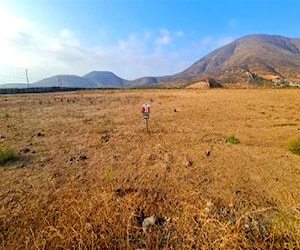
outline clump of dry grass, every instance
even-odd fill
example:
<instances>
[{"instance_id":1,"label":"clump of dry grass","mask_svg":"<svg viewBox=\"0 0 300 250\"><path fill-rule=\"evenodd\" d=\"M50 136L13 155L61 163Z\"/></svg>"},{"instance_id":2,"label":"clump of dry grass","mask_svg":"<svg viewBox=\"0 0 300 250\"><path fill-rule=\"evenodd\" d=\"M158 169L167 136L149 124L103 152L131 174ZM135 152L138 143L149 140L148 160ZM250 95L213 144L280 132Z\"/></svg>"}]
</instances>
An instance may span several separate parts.
<instances>
[{"instance_id":1,"label":"clump of dry grass","mask_svg":"<svg viewBox=\"0 0 300 250\"><path fill-rule=\"evenodd\" d=\"M3 248L23 247L30 246L41 249L58 248L68 249L72 248L81 249L197 249L264 249L272 247L273 249L296 248L300 247L299 232L294 223L295 218L291 215L286 216L283 212L274 207L256 209L244 208L240 211L236 203L232 208L219 201L211 199L209 203L200 198L197 202L196 197L191 197L186 193L186 198L178 196L175 188L167 188L167 182L165 187L143 189L139 188L129 190L123 189L122 195L111 188L105 188L97 194L88 195L78 189L74 192L70 190L54 194L48 202L34 205L35 209L39 209L39 213L32 211L28 205L25 207L26 211L22 211L9 218L5 218L5 223L1 227L3 234L1 239ZM154 214L159 220L154 224L145 229L143 225L144 219Z\"/></svg>"},{"instance_id":2,"label":"clump of dry grass","mask_svg":"<svg viewBox=\"0 0 300 250\"><path fill-rule=\"evenodd\" d=\"M288 146L288 150L292 152L293 154L300 155L300 137L293 139L289 141Z\"/></svg>"},{"instance_id":3,"label":"clump of dry grass","mask_svg":"<svg viewBox=\"0 0 300 250\"><path fill-rule=\"evenodd\" d=\"M290 136L291 126L271 126L275 123L295 123L298 118L297 101L299 93L294 91L282 92L276 90L198 91L168 90L122 91L72 93L24 96L12 96L10 102L3 104L4 112L14 115L0 124L0 146L10 145L17 149L26 149L26 167L19 168L19 162L12 162L8 168L0 168L0 248L9 249L300 249L299 180L296 157L287 158L280 139ZM153 109L149 123L149 134L145 129L139 105L150 98ZM224 135L234 131L243 142L237 148L224 143ZM257 115L262 111L272 106L270 117ZM37 136L37 131L43 131L43 136ZM181 112L173 112L174 107ZM225 102L229 105L217 105Z\"/></svg>"},{"instance_id":4,"label":"clump of dry grass","mask_svg":"<svg viewBox=\"0 0 300 250\"><path fill-rule=\"evenodd\" d=\"M6 148L8 147L0 149L0 165L3 165L10 161L16 160L17 159L17 155L15 151L11 148Z\"/></svg>"}]
</instances>

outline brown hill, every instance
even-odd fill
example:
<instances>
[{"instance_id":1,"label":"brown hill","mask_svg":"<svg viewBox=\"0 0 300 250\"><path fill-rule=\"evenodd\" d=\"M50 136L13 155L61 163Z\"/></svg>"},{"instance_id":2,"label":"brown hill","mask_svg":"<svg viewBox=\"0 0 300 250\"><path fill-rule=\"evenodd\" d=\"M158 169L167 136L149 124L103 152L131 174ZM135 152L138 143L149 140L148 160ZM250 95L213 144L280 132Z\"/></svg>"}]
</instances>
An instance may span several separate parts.
<instances>
[{"instance_id":1,"label":"brown hill","mask_svg":"<svg viewBox=\"0 0 300 250\"><path fill-rule=\"evenodd\" d=\"M239 39L221 48L215 50L195 63L189 68L178 74L159 79L162 84L167 84L171 82L181 83L183 85L193 83L208 77L212 78L224 85L229 84L241 84L269 82L275 84L286 83L291 84L296 83L300 84L300 39L294 39L281 36L267 35L250 35Z\"/></svg>"},{"instance_id":2,"label":"brown hill","mask_svg":"<svg viewBox=\"0 0 300 250\"><path fill-rule=\"evenodd\" d=\"M158 77L144 77L131 81L120 78L111 72L99 71L92 72L82 77L64 75L51 77L37 82L32 86L57 86L59 80L63 87L105 88L109 87L122 88L139 87L139 88L162 87L174 87L178 88L201 82L209 82L209 87L219 87L223 85L254 84L289 85L295 85L300 87L300 39L290 38L273 35L249 35L236 40L225 46L215 50L195 63L185 70L174 75ZM202 85L197 84L193 87Z\"/></svg>"}]
</instances>

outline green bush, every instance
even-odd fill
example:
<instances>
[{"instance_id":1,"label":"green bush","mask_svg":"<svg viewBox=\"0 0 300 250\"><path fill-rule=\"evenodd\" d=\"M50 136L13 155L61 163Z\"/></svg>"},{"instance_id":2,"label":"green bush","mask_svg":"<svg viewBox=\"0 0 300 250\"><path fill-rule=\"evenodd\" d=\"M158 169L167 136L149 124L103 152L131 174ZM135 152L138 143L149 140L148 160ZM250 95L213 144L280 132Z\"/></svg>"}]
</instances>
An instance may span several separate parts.
<instances>
[{"instance_id":1,"label":"green bush","mask_svg":"<svg viewBox=\"0 0 300 250\"><path fill-rule=\"evenodd\" d=\"M17 156L14 150L10 148L3 148L5 149L0 149L0 165L3 165L8 162L16 159L17 157Z\"/></svg>"},{"instance_id":2,"label":"green bush","mask_svg":"<svg viewBox=\"0 0 300 250\"><path fill-rule=\"evenodd\" d=\"M11 117L9 113L5 113L3 116L4 119L9 119Z\"/></svg>"},{"instance_id":3,"label":"green bush","mask_svg":"<svg viewBox=\"0 0 300 250\"><path fill-rule=\"evenodd\" d=\"M230 136L226 138L226 142L228 142L232 144L239 144L240 142L240 140L234 136Z\"/></svg>"},{"instance_id":4,"label":"green bush","mask_svg":"<svg viewBox=\"0 0 300 250\"><path fill-rule=\"evenodd\" d=\"M288 150L292 152L293 154L300 155L300 137L293 139L288 143Z\"/></svg>"}]
</instances>

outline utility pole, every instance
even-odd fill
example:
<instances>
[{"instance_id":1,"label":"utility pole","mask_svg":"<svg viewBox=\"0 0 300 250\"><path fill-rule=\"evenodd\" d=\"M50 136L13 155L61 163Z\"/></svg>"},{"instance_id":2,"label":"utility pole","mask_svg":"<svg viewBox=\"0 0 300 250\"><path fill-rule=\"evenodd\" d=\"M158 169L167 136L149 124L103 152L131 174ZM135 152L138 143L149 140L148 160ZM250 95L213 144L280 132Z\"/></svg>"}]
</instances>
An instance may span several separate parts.
<instances>
[{"instance_id":1,"label":"utility pole","mask_svg":"<svg viewBox=\"0 0 300 250\"><path fill-rule=\"evenodd\" d=\"M62 78L58 79L60 78L56 77L57 84L58 88L59 86L62 90L63 84Z\"/></svg>"},{"instance_id":2,"label":"utility pole","mask_svg":"<svg viewBox=\"0 0 300 250\"><path fill-rule=\"evenodd\" d=\"M27 82L27 88L29 88L29 82L28 73L28 69L25 69L26 78Z\"/></svg>"}]
</instances>

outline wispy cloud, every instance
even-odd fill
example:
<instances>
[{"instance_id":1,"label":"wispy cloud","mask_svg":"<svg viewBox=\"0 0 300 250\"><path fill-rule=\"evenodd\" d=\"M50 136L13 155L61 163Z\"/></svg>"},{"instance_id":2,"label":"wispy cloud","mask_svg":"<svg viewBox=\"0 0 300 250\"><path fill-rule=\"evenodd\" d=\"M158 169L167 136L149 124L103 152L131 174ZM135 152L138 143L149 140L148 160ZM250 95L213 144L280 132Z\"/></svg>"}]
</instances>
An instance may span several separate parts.
<instances>
[{"instance_id":1,"label":"wispy cloud","mask_svg":"<svg viewBox=\"0 0 300 250\"><path fill-rule=\"evenodd\" d=\"M172 40L170 31L169 31L165 29L161 29L160 32L159 36L156 38L155 42L160 45L166 45L170 44Z\"/></svg>"},{"instance_id":2,"label":"wispy cloud","mask_svg":"<svg viewBox=\"0 0 300 250\"><path fill-rule=\"evenodd\" d=\"M133 33L115 42L105 46L101 45L99 37L99 44L92 47L84 47L73 31L65 27L58 31L56 36L50 35L46 31L45 27L40 26L25 19L19 18L2 11L1 13L0 32L0 71L0 82L24 81L24 69L29 68L30 81L35 81L51 75L66 73L82 75L92 70L111 70L123 77L131 79L145 75L153 75L170 74L182 70L182 65L189 66L184 64L179 51L164 50L165 47L178 38L183 36L183 31L176 31L172 32L166 29L154 30L140 33Z\"/></svg>"},{"instance_id":3,"label":"wispy cloud","mask_svg":"<svg viewBox=\"0 0 300 250\"><path fill-rule=\"evenodd\" d=\"M24 69L29 69L30 81L36 81L51 75L67 73L72 74L82 75L94 70L109 70L124 78L132 79L147 75L163 75L176 73L191 65L197 59L201 59L199 55L204 54L212 48L223 45L232 40L229 36L217 39L212 37L205 37L197 44L188 43L187 47L178 47L177 44L183 39L184 33L182 30L173 31L166 29L159 29L133 33L107 45L102 45L100 36L98 43L96 42L94 46L84 46L82 42L72 30L67 27L63 27L55 33L47 33L47 28L22 18L16 17L0 10L0 16L1 20L0 25L0 83L9 82L25 82L24 73ZM109 35L105 32L105 36Z\"/></svg>"}]
</instances>

